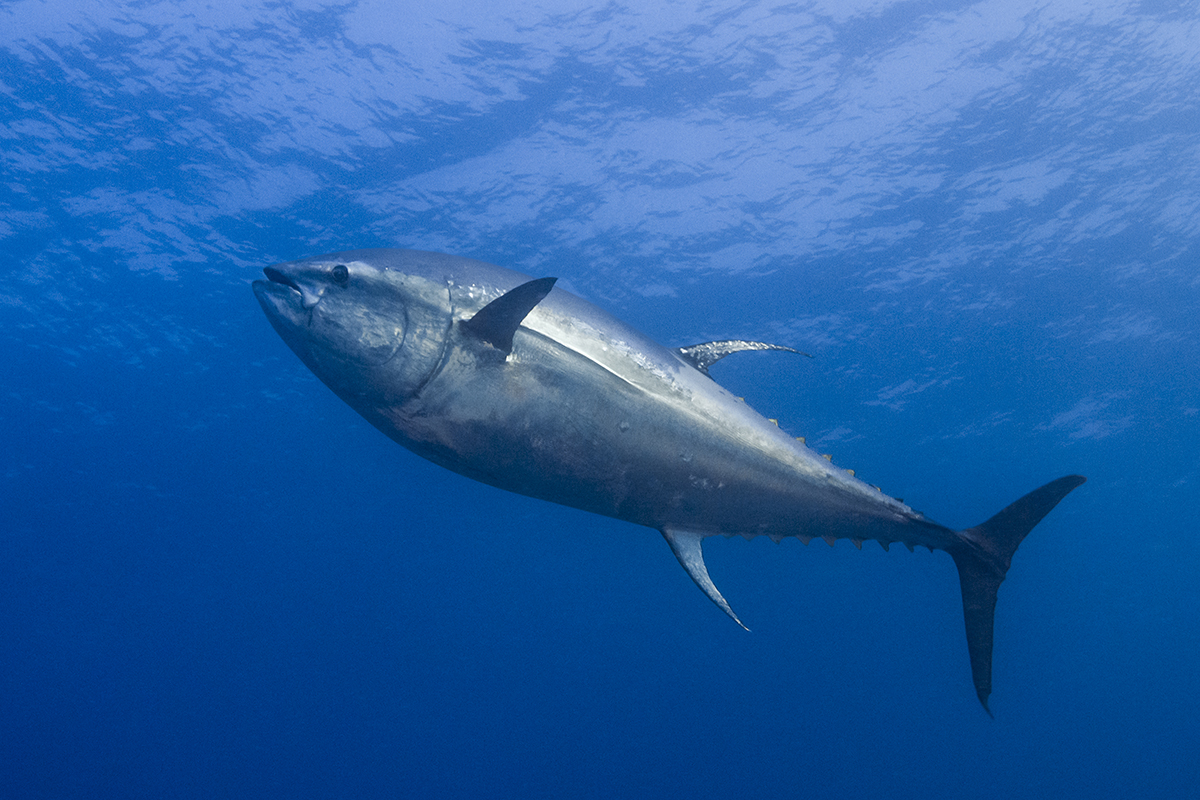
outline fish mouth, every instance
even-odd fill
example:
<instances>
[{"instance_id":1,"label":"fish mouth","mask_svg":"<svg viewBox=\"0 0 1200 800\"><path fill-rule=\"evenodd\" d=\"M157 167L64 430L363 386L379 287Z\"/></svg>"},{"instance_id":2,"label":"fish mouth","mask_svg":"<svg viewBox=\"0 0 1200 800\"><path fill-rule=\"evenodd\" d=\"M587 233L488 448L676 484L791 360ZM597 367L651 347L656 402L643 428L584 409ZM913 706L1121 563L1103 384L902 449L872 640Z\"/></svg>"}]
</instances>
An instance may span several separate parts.
<instances>
[{"instance_id":1,"label":"fish mouth","mask_svg":"<svg viewBox=\"0 0 1200 800\"><path fill-rule=\"evenodd\" d=\"M262 271L271 283L278 284L289 287L303 296L303 291L298 283L280 271L271 267L265 267Z\"/></svg>"},{"instance_id":2,"label":"fish mouth","mask_svg":"<svg viewBox=\"0 0 1200 800\"><path fill-rule=\"evenodd\" d=\"M308 308L305 294L299 283L278 269L267 267L262 271L268 280L256 280L252 282L252 289L261 306L268 317L276 327L285 322L293 326L301 324L304 315Z\"/></svg>"}]
</instances>

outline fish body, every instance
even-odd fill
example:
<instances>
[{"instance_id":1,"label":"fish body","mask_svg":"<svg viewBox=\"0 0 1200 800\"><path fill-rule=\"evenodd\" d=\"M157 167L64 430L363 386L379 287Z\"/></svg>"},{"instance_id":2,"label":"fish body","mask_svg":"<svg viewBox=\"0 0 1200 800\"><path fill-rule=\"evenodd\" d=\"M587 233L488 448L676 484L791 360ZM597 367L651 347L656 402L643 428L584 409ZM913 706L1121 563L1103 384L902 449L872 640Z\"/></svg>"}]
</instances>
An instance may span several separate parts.
<instances>
[{"instance_id":1,"label":"fish body","mask_svg":"<svg viewBox=\"0 0 1200 800\"><path fill-rule=\"evenodd\" d=\"M981 526L959 532L937 524L811 450L715 382L706 369L716 358L744 349L790 349L756 342L727 341L669 350L594 305L543 280L472 259L413 250L360 250L315 257L265 268L267 280L254 282L255 294L275 329L311 370L357 412L396 442L443 467L500 488L660 530L689 575L722 610L741 624L704 567L701 542L712 535L784 537L867 540L948 551L960 568L976 692L987 709L995 593L1020 539L1083 478L1070 475L1035 491Z\"/></svg>"}]
</instances>

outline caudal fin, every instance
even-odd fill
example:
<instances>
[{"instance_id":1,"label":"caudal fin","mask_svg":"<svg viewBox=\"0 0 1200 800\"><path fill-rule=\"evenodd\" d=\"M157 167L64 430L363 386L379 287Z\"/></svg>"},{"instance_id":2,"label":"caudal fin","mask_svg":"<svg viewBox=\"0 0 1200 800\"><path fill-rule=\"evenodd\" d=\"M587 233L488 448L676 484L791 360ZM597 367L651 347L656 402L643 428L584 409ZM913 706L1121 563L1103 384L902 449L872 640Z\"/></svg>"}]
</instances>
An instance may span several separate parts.
<instances>
[{"instance_id":1,"label":"caudal fin","mask_svg":"<svg viewBox=\"0 0 1200 800\"><path fill-rule=\"evenodd\" d=\"M989 715L988 698L991 692L991 672L994 613L999 585L1004 580L1013 555L1027 534L1070 492L1085 482L1086 478L1072 474L1053 481L1019 499L982 524L959 532L963 545L949 551L958 569L962 592L968 647L974 683L978 698Z\"/></svg>"}]
</instances>

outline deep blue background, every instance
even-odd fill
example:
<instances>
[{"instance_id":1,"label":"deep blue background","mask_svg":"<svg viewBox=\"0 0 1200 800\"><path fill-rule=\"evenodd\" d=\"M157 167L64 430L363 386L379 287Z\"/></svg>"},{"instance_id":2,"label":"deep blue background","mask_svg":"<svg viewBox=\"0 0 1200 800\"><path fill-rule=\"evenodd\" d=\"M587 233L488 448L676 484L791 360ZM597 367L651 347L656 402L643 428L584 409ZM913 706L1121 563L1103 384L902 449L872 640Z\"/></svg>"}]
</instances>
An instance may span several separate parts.
<instances>
[{"instance_id":1,"label":"deep blue background","mask_svg":"<svg viewBox=\"0 0 1200 800\"><path fill-rule=\"evenodd\" d=\"M54 0L0 6L0 795L15 797L1182 797L1195 793L1200 630L1196 496L1200 473L1200 22L1195 4L866 3L456 4L82 4ZM498 492L442 471L385 440L313 378L269 328L248 288L265 264L372 245L448 251L563 280L563 284L671 346L730 336L774 340L816 355L744 354L713 367L714 377L843 465L947 525L974 525L1028 490L1068 472L1090 477L1023 544L999 598L992 721L972 696L954 567L945 554L720 538L705 546L712 577L754 633L740 631L697 591L655 532Z\"/></svg>"}]
</instances>

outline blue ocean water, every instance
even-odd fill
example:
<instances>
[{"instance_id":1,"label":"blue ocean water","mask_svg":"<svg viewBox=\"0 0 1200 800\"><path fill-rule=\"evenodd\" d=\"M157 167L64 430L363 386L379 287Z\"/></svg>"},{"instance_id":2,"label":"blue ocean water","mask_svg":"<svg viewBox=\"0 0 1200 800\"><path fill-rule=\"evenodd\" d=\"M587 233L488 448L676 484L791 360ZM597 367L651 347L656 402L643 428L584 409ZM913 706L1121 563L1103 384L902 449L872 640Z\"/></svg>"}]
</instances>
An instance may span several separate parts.
<instances>
[{"instance_id":1,"label":"blue ocean water","mask_svg":"<svg viewBox=\"0 0 1200 800\"><path fill-rule=\"evenodd\" d=\"M0 719L0 794L6 797L812 797L1182 797L1195 793L1200 621L1196 503L1200 466L1200 11L1195 3L887 2L437 3L337 2L214 3L23 0L0 4ZM705 545L711 575L753 633L742 632L697 591L656 532L501 492L441 470L386 440L316 380L268 326L248 286L276 261L359 247L412 247L480 258L560 283L670 346L731 337L774 340L814 354L743 353L712 367L715 378L785 428L943 524L965 528L1060 474L1089 476L1024 542L999 596L991 720L971 687L955 567L944 553L719 537Z\"/></svg>"}]
</instances>

